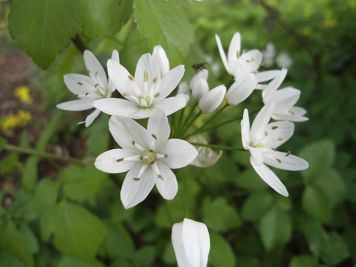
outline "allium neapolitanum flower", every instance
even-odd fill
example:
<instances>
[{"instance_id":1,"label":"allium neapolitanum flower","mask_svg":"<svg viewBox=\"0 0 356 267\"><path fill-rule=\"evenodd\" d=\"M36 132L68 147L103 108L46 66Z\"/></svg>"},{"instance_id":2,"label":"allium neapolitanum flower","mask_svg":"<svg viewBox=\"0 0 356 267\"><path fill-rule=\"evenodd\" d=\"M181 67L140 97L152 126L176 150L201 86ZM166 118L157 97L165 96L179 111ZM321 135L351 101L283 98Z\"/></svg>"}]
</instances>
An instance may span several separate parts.
<instances>
[{"instance_id":1,"label":"allium neapolitanum flower","mask_svg":"<svg viewBox=\"0 0 356 267\"><path fill-rule=\"evenodd\" d=\"M276 77L264 88L262 92L263 100L264 104L275 102L275 106L272 114L272 118L276 120L284 120L288 121L297 122L307 121L309 119L303 115L306 115L306 110L300 107L294 106L300 97L300 90L292 87L288 87L277 90L283 81L287 73L287 69L282 69Z\"/></svg>"},{"instance_id":2,"label":"allium neapolitanum flower","mask_svg":"<svg viewBox=\"0 0 356 267\"><path fill-rule=\"evenodd\" d=\"M286 121L269 122L274 108L274 103L269 103L262 108L257 115L250 129L249 114L247 109L244 110L243 118L241 122L242 143L245 150L247 150L251 153L250 160L252 166L259 176L272 188L283 196L288 196L288 192L286 188L276 175L267 165L284 170L296 171L308 169L309 165L308 162L301 158L288 153L276 151L276 148L286 142L293 135L294 129L294 124Z\"/></svg>"},{"instance_id":3,"label":"allium neapolitanum flower","mask_svg":"<svg viewBox=\"0 0 356 267\"><path fill-rule=\"evenodd\" d=\"M257 73L262 61L262 53L256 49L241 53L241 38L240 33L236 32L233 37L230 44L227 58L219 36L216 34L216 40L222 61L228 73L234 76L235 81L228 90L226 97L228 104L232 105L236 105L241 103L248 97L250 96L254 89L258 88L258 84L274 78L276 71L269 71Z\"/></svg>"},{"instance_id":4,"label":"allium neapolitanum flower","mask_svg":"<svg viewBox=\"0 0 356 267\"><path fill-rule=\"evenodd\" d=\"M84 53L84 62L86 67L89 72L89 76L78 74L66 74L64 77L64 81L69 90L73 93L78 96L79 100L74 100L58 104L57 108L70 111L79 111L88 110L93 108L93 102L98 99L106 98L110 97L115 88L112 83L108 80L105 70L92 52L87 49ZM85 121L85 125L86 127L90 126L100 113L100 110L95 109L92 113L88 115ZM111 60L119 63L119 54L115 49L112 54Z\"/></svg>"},{"instance_id":5,"label":"allium neapolitanum flower","mask_svg":"<svg viewBox=\"0 0 356 267\"><path fill-rule=\"evenodd\" d=\"M190 82L190 86L192 91L192 95L198 102L199 109L204 113L210 113L216 110L221 104L223 102L226 91L226 87L223 85L218 86L210 90L209 89L208 80L207 82L208 76L208 70L202 70L195 75Z\"/></svg>"},{"instance_id":6,"label":"allium neapolitanum flower","mask_svg":"<svg viewBox=\"0 0 356 267\"><path fill-rule=\"evenodd\" d=\"M184 219L183 222L174 224L172 228L172 242L177 261L179 267L206 267L208 262L208 258L210 249L210 239L208 230L205 224L203 223L188 219Z\"/></svg>"},{"instance_id":7,"label":"allium neapolitanum flower","mask_svg":"<svg viewBox=\"0 0 356 267\"><path fill-rule=\"evenodd\" d=\"M123 66L114 60L108 60L108 70L109 76L116 88L125 99L114 98L102 99L94 102L94 106L102 111L111 115L122 116L137 119L147 118L151 116L152 112L157 109L163 110L167 116L185 107L187 103L186 96L179 95L172 97L168 97L177 86L183 77L184 71L184 66L180 65L170 70L168 58L161 46L156 46L153 51L152 55L148 53L141 56L137 64L134 77Z\"/></svg>"},{"instance_id":8,"label":"allium neapolitanum flower","mask_svg":"<svg viewBox=\"0 0 356 267\"><path fill-rule=\"evenodd\" d=\"M109 121L109 129L113 137L121 148L107 151L98 156L95 162L96 168L108 173L117 173L128 172L123 183L121 191L121 200L125 208L131 208L144 200L155 185L162 197L169 200L174 198L178 190L178 186L175 174L170 170L184 167L190 164L198 154L197 150L189 142L179 139L168 139L170 134L170 127L166 115L161 110L156 110L148 120L147 130L132 119L112 116Z\"/></svg>"}]
</instances>

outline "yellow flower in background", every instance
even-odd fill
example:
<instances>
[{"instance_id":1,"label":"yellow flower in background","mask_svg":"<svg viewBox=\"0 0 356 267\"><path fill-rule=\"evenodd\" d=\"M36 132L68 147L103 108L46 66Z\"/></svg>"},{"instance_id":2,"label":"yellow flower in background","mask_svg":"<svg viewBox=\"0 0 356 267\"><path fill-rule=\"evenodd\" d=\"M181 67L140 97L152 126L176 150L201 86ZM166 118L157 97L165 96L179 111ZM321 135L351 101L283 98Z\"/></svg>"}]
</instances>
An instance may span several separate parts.
<instances>
[{"instance_id":1,"label":"yellow flower in background","mask_svg":"<svg viewBox=\"0 0 356 267\"><path fill-rule=\"evenodd\" d=\"M28 86L20 86L15 89L15 96L23 103L27 104L31 104L33 101L32 97L30 95L30 90Z\"/></svg>"},{"instance_id":2,"label":"yellow flower in background","mask_svg":"<svg viewBox=\"0 0 356 267\"><path fill-rule=\"evenodd\" d=\"M32 116L29 112L22 110L21 110L16 114L11 114L4 117L0 120L0 126L1 130L6 131L8 131L15 128L20 126L24 126L29 122L32 120Z\"/></svg>"}]
</instances>

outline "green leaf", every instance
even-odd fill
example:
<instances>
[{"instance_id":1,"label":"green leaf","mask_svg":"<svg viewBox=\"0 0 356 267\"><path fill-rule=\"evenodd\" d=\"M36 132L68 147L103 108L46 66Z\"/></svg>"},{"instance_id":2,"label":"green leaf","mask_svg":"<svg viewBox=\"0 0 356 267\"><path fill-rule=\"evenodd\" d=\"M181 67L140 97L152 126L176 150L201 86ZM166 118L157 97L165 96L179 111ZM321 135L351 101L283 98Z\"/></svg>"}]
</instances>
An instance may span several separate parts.
<instances>
[{"instance_id":1,"label":"green leaf","mask_svg":"<svg viewBox=\"0 0 356 267\"><path fill-rule=\"evenodd\" d=\"M4 149L6 144L7 144L7 140L5 138L1 137L0 138L0 152Z\"/></svg>"},{"instance_id":2,"label":"green leaf","mask_svg":"<svg viewBox=\"0 0 356 267\"><path fill-rule=\"evenodd\" d=\"M12 254L5 250L1 251L0 252L0 267L24 267L24 264L20 261L14 256Z\"/></svg>"},{"instance_id":3,"label":"green leaf","mask_svg":"<svg viewBox=\"0 0 356 267\"><path fill-rule=\"evenodd\" d=\"M290 240L292 228L292 223L291 218L289 213L280 209L277 207L273 207L263 216L259 224L259 232L261 236L263 243L265 247L268 251L279 246L283 245Z\"/></svg>"},{"instance_id":4,"label":"green leaf","mask_svg":"<svg viewBox=\"0 0 356 267\"><path fill-rule=\"evenodd\" d=\"M136 252L135 255L133 259L137 267L141 267L152 266L152 264L154 260L157 253L156 252L156 248L153 246L147 246L143 247Z\"/></svg>"},{"instance_id":5,"label":"green leaf","mask_svg":"<svg viewBox=\"0 0 356 267\"><path fill-rule=\"evenodd\" d=\"M35 190L34 199L34 206L38 213L41 213L50 208L56 203L59 187L57 183L49 179L44 179L40 181Z\"/></svg>"},{"instance_id":6,"label":"green leaf","mask_svg":"<svg viewBox=\"0 0 356 267\"><path fill-rule=\"evenodd\" d=\"M263 214L267 211L271 205L273 200L272 195L268 192L257 192L252 194L251 194L245 202L244 202L242 210L242 215L246 220L255 221L259 220Z\"/></svg>"},{"instance_id":7,"label":"green leaf","mask_svg":"<svg viewBox=\"0 0 356 267\"><path fill-rule=\"evenodd\" d=\"M79 261L79 260L67 257L63 257L58 263L56 267L105 267L103 266L105 265L98 261L87 262Z\"/></svg>"},{"instance_id":8,"label":"green leaf","mask_svg":"<svg viewBox=\"0 0 356 267\"><path fill-rule=\"evenodd\" d=\"M91 164L84 167L72 165L64 170L62 177L64 185L64 192L68 198L79 202L91 199L97 195L101 189L107 177L105 173L99 171Z\"/></svg>"},{"instance_id":9,"label":"green leaf","mask_svg":"<svg viewBox=\"0 0 356 267\"><path fill-rule=\"evenodd\" d=\"M26 267L30 267L34 266L33 258L30 245L28 240L28 236L23 232L16 228L16 226L11 222L9 222L4 225L0 225L0 247L10 252L20 260Z\"/></svg>"},{"instance_id":10,"label":"green leaf","mask_svg":"<svg viewBox=\"0 0 356 267\"><path fill-rule=\"evenodd\" d=\"M204 221L209 227L211 229L222 232L238 228L241 224L241 220L235 208L227 203L226 199L222 198L217 198L213 200L206 198L203 203L203 215Z\"/></svg>"},{"instance_id":11,"label":"green leaf","mask_svg":"<svg viewBox=\"0 0 356 267\"><path fill-rule=\"evenodd\" d=\"M119 30L120 22L120 8L118 0L86 0L84 1L80 1L80 8L79 19L81 26L82 30L81 34L85 37L90 39L95 37L108 35L109 36L113 34ZM129 1L123 1L126 2L131 2Z\"/></svg>"},{"instance_id":12,"label":"green leaf","mask_svg":"<svg viewBox=\"0 0 356 267\"><path fill-rule=\"evenodd\" d=\"M314 257L309 255L303 255L301 256L293 257L289 265L289 267L320 267L320 265L318 263L318 262L317 258Z\"/></svg>"},{"instance_id":13,"label":"green leaf","mask_svg":"<svg viewBox=\"0 0 356 267\"><path fill-rule=\"evenodd\" d=\"M152 48L154 45L161 44L165 50L166 48L171 60L178 62L181 59L188 53L190 44L194 41L194 33L193 28L185 14L185 12L180 1L153 0L136 0L134 3L134 15L139 30L146 39Z\"/></svg>"},{"instance_id":14,"label":"green leaf","mask_svg":"<svg viewBox=\"0 0 356 267\"><path fill-rule=\"evenodd\" d=\"M335 150L334 144L329 140L322 140L311 144L306 147L300 152L300 156L309 162L309 168L302 172L303 176L311 180L319 176L321 172L323 172L326 168L330 167L334 160Z\"/></svg>"},{"instance_id":15,"label":"green leaf","mask_svg":"<svg viewBox=\"0 0 356 267\"><path fill-rule=\"evenodd\" d=\"M104 239L106 231L105 225L94 215L87 210L80 206L75 204L63 201L58 205L58 222L55 227L54 234L55 239L54 244L62 253L72 257L84 260L90 260L94 259L98 248Z\"/></svg>"},{"instance_id":16,"label":"green leaf","mask_svg":"<svg viewBox=\"0 0 356 267\"><path fill-rule=\"evenodd\" d=\"M215 233L210 233L211 246L209 260L209 262L212 266L217 267L234 267L235 265L235 258L234 253L229 243L220 235Z\"/></svg>"},{"instance_id":17,"label":"green leaf","mask_svg":"<svg viewBox=\"0 0 356 267\"><path fill-rule=\"evenodd\" d=\"M38 64L43 68L47 68L55 58L57 54L61 52L65 46L67 46L71 39L80 29L77 22L78 10L78 5L79 1L65 0L14 0L10 2L9 27L12 38L16 39L21 46L34 60Z\"/></svg>"},{"instance_id":18,"label":"green leaf","mask_svg":"<svg viewBox=\"0 0 356 267\"><path fill-rule=\"evenodd\" d=\"M267 188L267 187L266 183L263 182L261 178L257 175L255 171L251 168L239 174L234 180L237 186L241 187L245 189L253 191Z\"/></svg>"},{"instance_id":19,"label":"green leaf","mask_svg":"<svg viewBox=\"0 0 356 267\"><path fill-rule=\"evenodd\" d=\"M302 206L305 212L314 218L318 219L322 222L329 222L331 218L332 214L332 210L333 208L328 197L325 192L314 186L307 186L304 191L303 193L302 200Z\"/></svg>"},{"instance_id":20,"label":"green leaf","mask_svg":"<svg viewBox=\"0 0 356 267\"><path fill-rule=\"evenodd\" d=\"M43 241L48 241L51 235L54 231L56 227L58 219L58 207L54 205L50 208L45 210L41 216L40 219L40 230Z\"/></svg>"},{"instance_id":21,"label":"green leaf","mask_svg":"<svg viewBox=\"0 0 356 267\"><path fill-rule=\"evenodd\" d=\"M39 249L39 244L37 239L34 233L30 227L26 224L25 224L20 227L20 230L26 237L28 245L31 250L32 253L37 253Z\"/></svg>"}]
</instances>

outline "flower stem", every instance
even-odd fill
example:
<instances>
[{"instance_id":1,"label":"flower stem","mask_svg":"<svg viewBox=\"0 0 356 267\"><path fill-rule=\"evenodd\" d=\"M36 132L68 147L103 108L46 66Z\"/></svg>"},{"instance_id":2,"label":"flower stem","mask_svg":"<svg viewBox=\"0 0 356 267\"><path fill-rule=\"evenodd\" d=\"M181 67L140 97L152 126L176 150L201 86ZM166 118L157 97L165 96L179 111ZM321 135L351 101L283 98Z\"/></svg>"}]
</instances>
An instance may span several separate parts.
<instances>
[{"instance_id":1,"label":"flower stem","mask_svg":"<svg viewBox=\"0 0 356 267\"><path fill-rule=\"evenodd\" d=\"M197 146L206 147L216 149L226 150L235 151L246 151L243 148L239 147L228 146L212 144L208 144L200 143L190 142L192 145Z\"/></svg>"},{"instance_id":2,"label":"flower stem","mask_svg":"<svg viewBox=\"0 0 356 267\"><path fill-rule=\"evenodd\" d=\"M4 145L4 150L6 150L10 152L15 152L44 158L49 159L61 161L65 161L71 163L82 165L84 165L91 162L93 160L88 158L86 159L81 159L65 156L58 155L37 150L29 148L25 148L9 144Z\"/></svg>"}]
</instances>

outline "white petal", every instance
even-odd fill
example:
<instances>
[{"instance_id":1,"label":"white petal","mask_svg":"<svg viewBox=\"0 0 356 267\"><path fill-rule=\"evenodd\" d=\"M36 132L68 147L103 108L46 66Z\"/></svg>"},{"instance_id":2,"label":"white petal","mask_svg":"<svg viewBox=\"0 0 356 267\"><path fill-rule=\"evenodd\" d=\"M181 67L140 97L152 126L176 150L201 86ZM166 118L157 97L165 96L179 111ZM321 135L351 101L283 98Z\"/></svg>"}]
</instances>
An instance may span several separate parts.
<instances>
[{"instance_id":1,"label":"white petal","mask_svg":"<svg viewBox=\"0 0 356 267\"><path fill-rule=\"evenodd\" d=\"M262 60L263 57L261 52L258 50L252 50L243 54L238 60L243 61L246 68L248 72L253 72L257 71L261 64Z\"/></svg>"},{"instance_id":2,"label":"white petal","mask_svg":"<svg viewBox=\"0 0 356 267\"><path fill-rule=\"evenodd\" d=\"M154 174L151 168L147 168L139 179L136 179L140 169L140 167L136 167L128 172L123 183L121 190L120 197L124 207L127 209L133 207L144 200L148 195L152 189L155 183L154 180Z\"/></svg>"},{"instance_id":3,"label":"white petal","mask_svg":"<svg viewBox=\"0 0 356 267\"><path fill-rule=\"evenodd\" d=\"M138 62L136 66L135 74L135 78L137 85L141 90L145 87L145 83L149 83L148 86L149 88L154 78L158 80L161 78L160 69L158 58L153 58L151 54L147 53L140 57Z\"/></svg>"},{"instance_id":4,"label":"white petal","mask_svg":"<svg viewBox=\"0 0 356 267\"><path fill-rule=\"evenodd\" d=\"M167 157L161 160L170 168L175 169L184 167L188 165L197 157L198 153L194 146L189 143L189 142L179 139L169 139L165 146L162 148L161 153L167 155Z\"/></svg>"},{"instance_id":5,"label":"white petal","mask_svg":"<svg viewBox=\"0 0 356 267\"><path fill-rule=\"evenodd\" d=\"M273 122L268 124L265 132L266 140L267 143L269 148L276 148L284 143L290 139L293 134L294 130L294 124L286 121L281 121L277 122Z\"/></svg>"},{"instance_id":6,"label":"white petal","mask_svg":"<svg viewBox=\"0 0 356 267\"><path fill-rule=\"evenodd\" d=\"M217 44L218 48L221 58L226 70L227 70L228 73L230 73L229 67L226 56L224 49L222 45L220 37L216 34L215 33L215 37Z\"/></svg>"},{"instance_id":7,"label":"white petal","mask_svg":"<svg viewBox=\"0 0 356 267\"><path fill-rule=\"evenodd\" d=\"M239 104L248 98L256 87L257 86L257 82L253 74L247 74L246 76L234 82L229 89L226 95L227 102L231 105L237 105Z\"/></svg>"},{"instance_id":8,"label":"white petal","mask_svg":"<svg viewBox=\"0 0 356 267\"><path fill-rule=\"evenodd\" d=\"M97 59L94 54L90 51L89 50L85 50L84 53L84 61L87 68L90 73L91 76L100 79L101 83L104 85L108 84L107 83L107 77L104 69L101 64Z\"/></svg>"},{"instance_id":9,"label":"white petal","mask_svg":"<svg viewBox=\"0 0 356 267\"><path fill-rule=\"evenodd\" d=\"M174 113L179 110L183 108L187 105L187 100L185 96L181 95L178 95L174 97L170 97L163 100L155 105L154 109L159 109L163 111L167 116Z\"/></svg>"},{"instance_id":10,"label":"white petal","mask_svg":"<svg viewBox=\"0 0 356 267\"><path fill-rule=\"evenodd\" d=\"M159 110L155 110L152 114L152 115L148 120L147 131L152 135L154 135L155 140L156 138L155 145L155 149L158 150L166 143L170 135L170 128L167 116L165 115L163 111Z\"/></svg>"},{"instance_id":11,"label":"white petal","mask_svg":"<svg viewBox=\"0 0 356 267\"><path fill-rule=\"evenodd\" d=\"M60 109L70 111L80 111L87 110L93 108L92 102L93 104L94 99L90 98L85 98L83 99L73 100L61 103L56 105L57 108Z\"/></svg>"},{"instance_id":12,"label":"white petal","mask_svg":"<svg viewBox=\"0 0 356 267\"><path fill-rule=\"evenodd\" d=\"M191 83L195 85L191 87L192 91L192 95L194 99L199 100L209 91L209 86L206 79L201 79L197 80L193 83Z\"/></svg>"},{"instance_id":13,"label":"white petal","mask_svg":"<svg viewBox=\"0 0 356 267\"><path fill-rule=\"evenodd\" d=\"M113 149L105 152L101 154L96 158L95 163L94 162L96 168L104 172L111 173L120 173L125 172L133 168L137 163L133 161L125 161L124 158L127 157L135 155L135 153L133 150L121 149Z\"/></svg>"},{"instance_id":14,"label":"white petal","mask_svg":"<svg viewBox=\"0 0 356 267\"><path fill-rule=\"evenodd\" d=\"M170 95L173 90L177 87L181 80L184 74L185 69L183 65L179 65L173 69L168 72L162 79L159 83L158 87L159 97L157 97L157 101L161 100L165 98L169 95Z\"/></svg>"},{"instance_id":15,"label":"white petal","mask_svg":"<svg viewBox=\"0 0 356 267\"><path fill-rule=\"evenodd\" d=\"M139 92L135 81L132 75L120 64L117 61L110 59L107 64L108 71L109 77L112 82L122 96L128 98L128 95L132 95L136 96Z\"/></svg>"},{"instance_id":16,"label":"white petal","mask_svg":"<svg viewBox=\"0 0 356 267\"><path fill-rule=\"evenodd\" d=\"M120 147L130 149L135 149L135 145L132 143L135 142L141 146L147 148L149 147L153 140L152 136L148 134L147 130L137 122L131 119L120 117L116 117L112 116L109 121L109 129L113 137Z\"/></svg>"},{"instance_id":17,"label":"white petal","mask_svg":"<svg viewBox=\"0 0 356 267\"><path fill-rule=\"evenodd\" d=\"M182 232L183 240L183 244L187 258L191 265L191 266L202 267L206 267L207 265L210 248L210 239L208 230L205 224L188 219L184 219L183 224Z\"/></svg>"},{"instance_id":18,"label":"white petal","mask_svg":"<svg viewBox=\"0 0 356 267\"><path fill-rule=\"evenodd\" d=\"M280 169L292 171L298 171L307 169L309 166L308 162L301 158L284 152L275 151L271 150L270 152L263 152L264 162L267 164L273 167Z\"/></svg>"},{"instance_id":19,"label":"white petal","mask_svg":"<svg viewBox=\"0 0 356 267\"><path fill-rule=\"evenodd\" d=\"M196 267L192 265L191 265L188 260L183 242L183 223L177 223L173 225L172 230L171 238L176 258L178 265L178 267Z\"/></svg>"},{"instance_id":20,"label":"white petal","mask_svg":"<svg viewBox=\"0 0 356 267\"><path fill-rule=\"evenodd\" d=\"M263 82L268 81L275 78L280 72L280 70L268 70L270 71L265 71L256 73L256 78L258 82L259 83Z\"/></svg>"},{"instance_id":21,"label":"white petal","mask_svg":"<svg viewBox=\"0 0 356 267\"><path fill-rule=\"evenodd\" d=\"M179 85L178 89L177 94L184 94L189 96L190 95L189 88L186 82L181 82Z\"/></svg>"},{"instance_id":22,"label":"white petal","mask_svg":"<svg viewBox=\"0 0 356 267\"><path fill-rule=\"evenodd\" d=\"M252 139L254 140L258 140L263 137L268 123L271 117L271 115L274 109L274 102L264 105L263 107L258 113L255 118L252 124L250 134Z\"/></svg>"},{"instance_id":23,"label":"white petal","mask_svg":"<svg viewBox=\"0 0 356 267\"><path fill-rule=\"evenodd\" d=\"M158 162L158 167L160 171L160 177L156 177L156 185L159 192L162 196L165 199L169 200L173 199L176 195L178 190L178 185L175 174L168 168L165 164Z\"/></svg>"},{"instance_id":24,"label":"white petal","mask_svg":"<svg viewBox=\"0 0 356 267\"><path fill-rule=\"evenodd\" d=\"M90 77L80 74L67 74L65 75L64 76L64 81L68 89L73 93L77 95L84 95L87 93L93 92L94 90L94 83Z\"/></svg>"},{"instance_id":25,"label":"white petal","mask_svg":"<svg viewBox=\"0 0 356 267\"><path fill-rule=\"evenodd\" d=\"M241 48L241 36L239 32L235 33L230 43L230 45L228 51L228 62L230 62L234 60L237 60L238 55L240 54Z\"/></svg>"},{"instance_id":26,"label":"white petal","mask_svg":"<svg viewBox=\"0 0 356 267\"><path fill-rule=\"evenodd\" d=\"M276 175L270 168L263 164L258 164L252 156L250 160L252 166L259 176L273 189L280 194L287 197L289 195L287 190L283 183L282 183Z\"/></svg>"},{"instance_id":27,"label":"white petal","mask_svg":"<svg viewBox=\"0 0 356 267\"><path fill-rule=\"evenodd\" d=\"M224 98L226 92L226 88L223 84L219 86L214 88L208 92L200 99L199 104L199 109L204 113L210 113L216 110L221 104Z\"/></svg>"},{"instance_id":28,"label":"white petal","mask_svg":"<svg viewBox=\"0 0 356 267\"><path fill-rule=\"evenodd\" d=\"M99 115L101 111L97 109L96 110L89 114L86 118L85 123L85 127L89 127L93 122Z\"/></svg>"},{"instance_id":29,"label":"white petal","mask_svg":"<svg viewBox=\"0 0 356 267\"><path fill-rule=\"evenodd\" d=\"M287 69L283 69L281 70L280 70L276 77L265 87L262 93L263 98L267 97L270 94L276 91L280 86L284 80L287 74Z\"/></svg>"},{"instance_id":30,"label":"white petal","mask_svg":"<svg viewBox=\"0 0 356 267\"><path fill-rule=\"evenodd\" d=\"M272 113L272 118L276 120L284 120L294 122L302 122L310 120L306 117L301 115L288 113L274 113L273 115Z\"/></svg>"},{"instance_id":31,"label":"white petal","mask_svg":"<svg viewBox=\"0 0 356 267\"><path fill-rule=\"evenodd\" d=\"M167 56L163 48L159 45L157 45L156 47L155 45L152 55L155 59L156 57L160 67L161 76L165 75L170 69L169 61Z\"/></svg>"},{"instance_id":32,"label":"white petal","mask_svg":"<svg viewBox=\"0 0 356 267\"><path fill-rule=\"evenodd\" d=\"M243 117L241 121L241 134L243 147L246 149L248 149L250 142L250 129L249 114L248 109L244 109Z\"/></svg>"},{"instance_id":33,"label":"white petal","mask_svg":"<svg viewBox=\"0 0 356 267\"><path fill-rule=\"evenodd\" d=\"M121 63L120 62L119 52L117 50L113 50L112 54L111 59L117 62L117 63Z\"/></svg>"}]
</instances>

